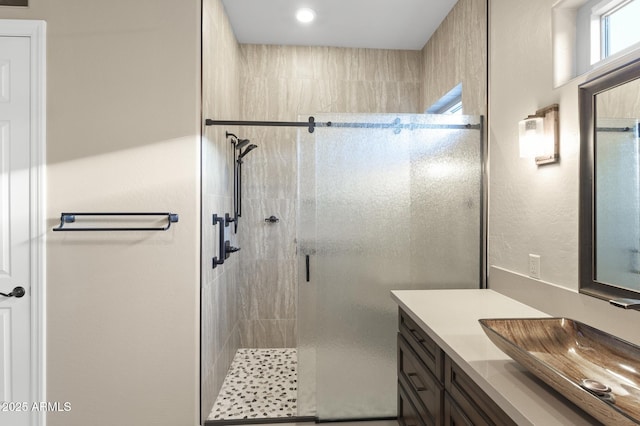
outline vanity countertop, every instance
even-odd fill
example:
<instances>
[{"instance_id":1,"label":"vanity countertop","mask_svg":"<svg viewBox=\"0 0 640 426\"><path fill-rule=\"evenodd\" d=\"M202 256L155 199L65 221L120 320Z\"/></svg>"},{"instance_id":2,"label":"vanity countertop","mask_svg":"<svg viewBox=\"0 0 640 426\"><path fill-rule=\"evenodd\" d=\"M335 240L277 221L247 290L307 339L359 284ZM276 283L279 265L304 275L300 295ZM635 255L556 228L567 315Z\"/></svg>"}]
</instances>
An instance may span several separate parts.
<instances>
[{"instance_id":1,"label":"vanity countertop","mask_svg":"<svg viewBox=\"0 0 640 426\"><path fill-rule=\"evenodd\" d=\"M392 292L392 297L399 305L448 355L458 365L519 425L578 425L599 424L574 405L536 378L494 345L485 334L478 322L480 318L531 318L550 317L545 313L491 290L404 290Z\"/></svg>"}]
</instances>

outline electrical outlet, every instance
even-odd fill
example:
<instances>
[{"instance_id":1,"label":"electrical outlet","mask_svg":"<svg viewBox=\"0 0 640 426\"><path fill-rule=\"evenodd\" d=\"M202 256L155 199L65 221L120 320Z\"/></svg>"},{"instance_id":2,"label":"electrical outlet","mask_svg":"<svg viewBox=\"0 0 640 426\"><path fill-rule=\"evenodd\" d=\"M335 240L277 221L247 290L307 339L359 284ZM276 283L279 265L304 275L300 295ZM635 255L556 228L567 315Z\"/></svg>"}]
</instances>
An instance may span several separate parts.
<instances>
[{"instance_id":1,"label":"electrical outlet","mask_svg":"<svg viewBox=\"0 0 640 426\"><path fill-rule=\"evenodd\" d=\"M538 255L533 254L529 254L529 276L536 279L540 279L540 256Z\"/></svg>"}]
</instances>

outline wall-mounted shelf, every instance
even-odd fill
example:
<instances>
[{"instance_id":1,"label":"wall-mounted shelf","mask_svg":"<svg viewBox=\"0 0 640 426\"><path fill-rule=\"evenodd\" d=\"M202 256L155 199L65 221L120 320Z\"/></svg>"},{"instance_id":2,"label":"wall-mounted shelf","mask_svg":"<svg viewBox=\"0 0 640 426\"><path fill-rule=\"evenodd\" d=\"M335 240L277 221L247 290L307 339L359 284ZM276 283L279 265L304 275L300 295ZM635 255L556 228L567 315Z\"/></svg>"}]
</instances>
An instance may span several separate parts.
<instances>
[{"instance_id":1,"label":"wall-mounted shelf","mask_svg":"<svg viewBox=\"0 0 640 426\"><path fill-rule=\"evenodd\" d=\"M56 231L166 231L170 228L172 223L177 223L179 219L178 214L170 213L160 213L154 212L150 213L134 212L123 213L110 212L108 213L61 213L59 226L51 230ZM140 217L142 216L165 216L167 221L166 226L158 227L82 227L64 226L70 224L75 224L78 217L128 217Z\"/></svg>"}]
</instances>

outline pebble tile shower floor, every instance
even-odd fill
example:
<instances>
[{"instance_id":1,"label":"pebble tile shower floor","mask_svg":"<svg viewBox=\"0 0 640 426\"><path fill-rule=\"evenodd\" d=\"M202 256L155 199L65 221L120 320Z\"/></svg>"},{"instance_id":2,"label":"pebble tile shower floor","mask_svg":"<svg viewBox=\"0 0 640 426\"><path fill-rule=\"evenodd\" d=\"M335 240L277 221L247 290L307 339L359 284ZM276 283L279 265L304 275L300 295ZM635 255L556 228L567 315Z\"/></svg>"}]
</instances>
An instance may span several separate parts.
<instances>
[{"instance_id":1,"label":"pebble tile shower floor","mask_svg":"<svg viewBox=\"0 0 640 426\"><path fill-rule=\"evenodd\" d=\"M279 349L239 349L236 353L216 401L207 420L224 420L293 417L297 416L297 354L296 349L287 348Z\"/></svg>"}]
</instances>

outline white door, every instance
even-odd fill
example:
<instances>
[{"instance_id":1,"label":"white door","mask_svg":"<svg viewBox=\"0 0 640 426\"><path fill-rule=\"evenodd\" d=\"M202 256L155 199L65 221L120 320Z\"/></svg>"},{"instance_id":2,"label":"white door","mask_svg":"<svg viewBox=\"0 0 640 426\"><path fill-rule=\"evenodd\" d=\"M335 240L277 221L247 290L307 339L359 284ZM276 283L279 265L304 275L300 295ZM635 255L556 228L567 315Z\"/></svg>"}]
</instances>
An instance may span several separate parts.
<instances>
[{"instance_id":1,"label":"white door","mask_svg":"<svg viewBox=\"0 0 640 426\"><path fill-rule=\"evenodd\" d=\"M0 425L25 426L30 424L32 406L30 384L31 353L30 349L31 335L30 255L31 249L30 226L30 98L30 37L10 37L2 36L0 40L0 293L11 294L16 287L23 287L27 292L22 298L0 296Z\"/></svg>"}]
</instances>

